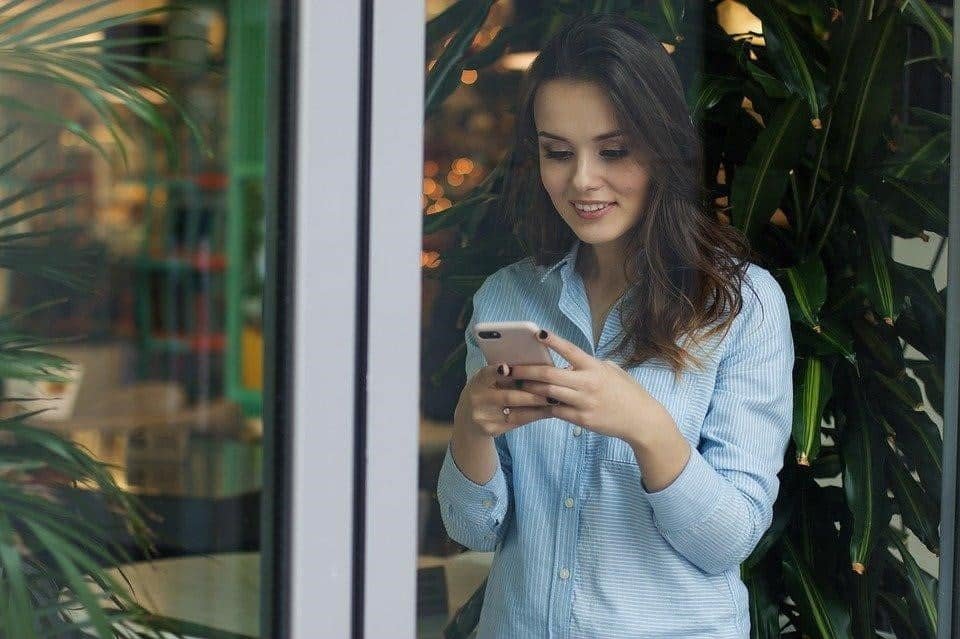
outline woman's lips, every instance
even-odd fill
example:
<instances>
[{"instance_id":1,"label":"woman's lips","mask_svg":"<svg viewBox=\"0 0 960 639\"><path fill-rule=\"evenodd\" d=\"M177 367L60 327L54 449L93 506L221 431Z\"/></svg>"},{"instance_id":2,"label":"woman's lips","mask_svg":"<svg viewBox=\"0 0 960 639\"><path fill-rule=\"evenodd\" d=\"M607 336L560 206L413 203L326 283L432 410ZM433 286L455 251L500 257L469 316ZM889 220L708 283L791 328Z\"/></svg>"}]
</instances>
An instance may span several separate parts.
<instances>
[{"instance_id":1,"label":"woman's lips","mask_svg":"<svg viewBox=\"0 0 960 639\"><path fill-rule=\"evenodd\" d=\"M575 207L574 208L578 216L582 219L592 220L602 217L611 211L616 205L615 201L607 204L601 209L593 211L583 211Z\"/></svg>"}]
</instances>

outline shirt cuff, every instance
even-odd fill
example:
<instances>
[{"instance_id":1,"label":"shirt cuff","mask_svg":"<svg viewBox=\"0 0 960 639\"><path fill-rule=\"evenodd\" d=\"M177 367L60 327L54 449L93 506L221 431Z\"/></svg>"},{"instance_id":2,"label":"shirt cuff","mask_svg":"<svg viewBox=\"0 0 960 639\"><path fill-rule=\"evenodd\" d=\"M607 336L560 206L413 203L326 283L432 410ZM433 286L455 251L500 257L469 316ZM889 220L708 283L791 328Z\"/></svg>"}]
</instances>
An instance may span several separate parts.
<instances>
[{"instance_id":1,"label":"shirt cuff","mask_svg":"<svg viewBox=\"0 0 960 639\"><path fill-rule=\"evenodd\" d=\"M641 488L651 506L661 530L671 531L688 530L709 518L713 511L721 505L724 479L703 457L695 447L691 446L690 456L683 470L671 484L656 492L648 492L641 482Z\"/></svg>"},{"instance_id":2,"label":"shirt cuff","mask_svg":"<svg viewBox=\"0 0 960 639\"><path fill-rule=\"evenodd\" d=\"M485 484L478 484L465 476L455 463L449 442L439 475L437 495L441 507L448 513L495 528L504 520L509 502L505 476L498 460L496 470L492 478Z\"/></svg>"}]
</instances>

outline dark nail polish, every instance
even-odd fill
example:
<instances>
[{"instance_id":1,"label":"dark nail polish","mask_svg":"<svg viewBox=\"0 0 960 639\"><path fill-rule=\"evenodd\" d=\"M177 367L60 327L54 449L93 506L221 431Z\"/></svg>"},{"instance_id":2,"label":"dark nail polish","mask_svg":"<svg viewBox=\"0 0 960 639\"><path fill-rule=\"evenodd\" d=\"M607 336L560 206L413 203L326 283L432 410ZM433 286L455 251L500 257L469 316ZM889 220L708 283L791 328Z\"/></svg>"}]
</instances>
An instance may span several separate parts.
<instances>
[{"instance_id":1,"label":"dark nail polish","mask_svg":"<svg viewBox=\"0 0 960 639\"><path fill-rule=\"evenodd\" d=\"M558 405L560 402L557 400L553 398L548 397L547 400L551 405Z\"/></svg>"},{"instance_id":2,"label":"dark nail polish","mask_svg":"<svg viewBox=\"0 0 960 639\"><path fill-rule=\"evenodd\" d=\"M515 380L515 388L519 389L522 388L523 384L523 380Z\"/></svg>"},{"instance_id":3,"label":"dark nail polish","mask_svg":"<svg viewBox=\"0 0 960 639\"><path fill-rule=\"evenodd\" d=\"M538 335L539 338L543 340L543 339L547 339L548 335L548 334L546 330L541 330Z\"/></svg>"},{"instance_id":4,"label":"dark nail polish","mask_svg":"<svg viewBox=\"0 0 960 639\"><path fill-rule=\"evenodd\" d=\"M497 369L498 374L503 375L505 375L506 371L506 368L504 364L500 364Z\"/></svg>"}]
</instances>

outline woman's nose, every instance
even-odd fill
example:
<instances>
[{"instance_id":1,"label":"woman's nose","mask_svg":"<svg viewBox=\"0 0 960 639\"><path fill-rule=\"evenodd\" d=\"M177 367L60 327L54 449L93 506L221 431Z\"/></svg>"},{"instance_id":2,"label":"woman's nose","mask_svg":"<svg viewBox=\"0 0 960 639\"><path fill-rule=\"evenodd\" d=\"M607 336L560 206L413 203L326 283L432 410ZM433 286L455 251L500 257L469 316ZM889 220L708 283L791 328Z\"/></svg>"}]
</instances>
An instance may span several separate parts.
<instances>
[{"instance_id":1,"label":"woman's nose","mask_svg":"<svg viewBox=\"0 0 960 639\"><path fill-rule=\"evenodd\" d=\"M574 174L572 180L572 185L575 190L579 192L585 192L597 186L601 177L601 170L596 161L587 154L584 154L577 160Z\"/></svg>"}]
</instances>

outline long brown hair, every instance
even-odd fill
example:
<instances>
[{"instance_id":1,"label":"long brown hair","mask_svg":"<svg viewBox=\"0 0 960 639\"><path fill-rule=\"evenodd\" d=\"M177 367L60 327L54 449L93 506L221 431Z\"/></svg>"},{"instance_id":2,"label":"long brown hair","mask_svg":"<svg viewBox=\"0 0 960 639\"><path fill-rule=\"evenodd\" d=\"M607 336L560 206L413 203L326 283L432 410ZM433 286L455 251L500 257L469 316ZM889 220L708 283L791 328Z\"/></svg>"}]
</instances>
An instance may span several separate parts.
<instances>
[{"instance_id":1,"label":"long brown hair","mask_svg":"<svg viewBox=\"0 0 960 639\"><path fill-rule=\"evenodd\" d=\"M664 48L644 27L623 15L595 14L574 19L562 27L543 47L522 81L512 153L503 185L504 213L538 266L550 264L566 253L576 236L555 209L541 182L533 107L536 90L547 81L558 79L592 82L608 96L630 144L643 149L651 171L647 203L639 222L629 231L623 271L636 292L633 305L620 305L624 335L616 351L620 355L633 344L625 363L630 366L661 357L679 376L690 362L702 367L701 361L675 342L685 336L695 344L722 330L725 334L742 305L741 289L750 253L748 241L738 229L720 221L702 179L702 155L698 132L690 118L677 68Z\"/></svg>"}]
</instances>

